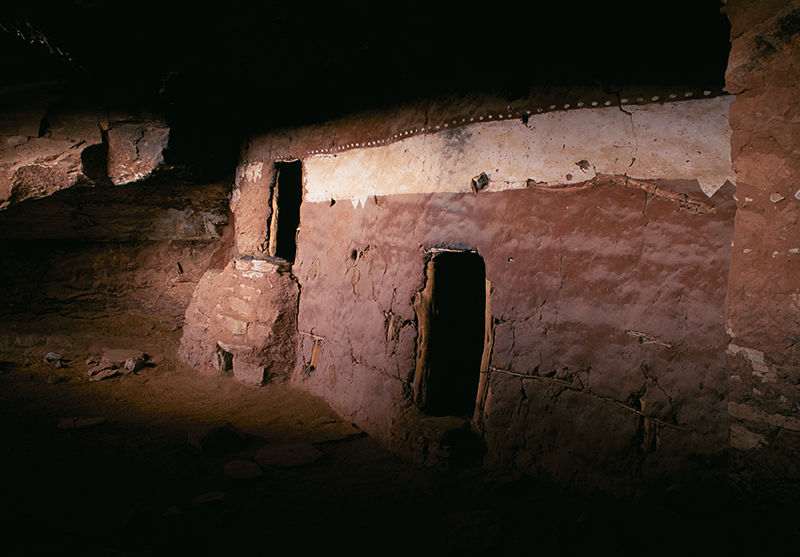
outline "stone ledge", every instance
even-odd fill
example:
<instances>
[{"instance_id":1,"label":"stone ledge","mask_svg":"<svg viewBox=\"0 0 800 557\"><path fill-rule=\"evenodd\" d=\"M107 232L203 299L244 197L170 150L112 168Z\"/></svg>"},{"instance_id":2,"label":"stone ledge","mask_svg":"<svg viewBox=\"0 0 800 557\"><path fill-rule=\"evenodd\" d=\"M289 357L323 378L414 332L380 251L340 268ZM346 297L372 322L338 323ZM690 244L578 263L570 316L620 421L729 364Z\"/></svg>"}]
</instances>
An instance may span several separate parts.
<instances>
[{"instance_id":1,"label":"stone ledge","mask_svg":"<svg viewBox=\"0 0 800 557\"><path fill-rule=\"evenodd\" d=\"M239 271L254 271L262 273L282 273L291 271L292 262L276 257L244 255L239 255L234 258L234 268Z\"/></svg>"}]
</instances>

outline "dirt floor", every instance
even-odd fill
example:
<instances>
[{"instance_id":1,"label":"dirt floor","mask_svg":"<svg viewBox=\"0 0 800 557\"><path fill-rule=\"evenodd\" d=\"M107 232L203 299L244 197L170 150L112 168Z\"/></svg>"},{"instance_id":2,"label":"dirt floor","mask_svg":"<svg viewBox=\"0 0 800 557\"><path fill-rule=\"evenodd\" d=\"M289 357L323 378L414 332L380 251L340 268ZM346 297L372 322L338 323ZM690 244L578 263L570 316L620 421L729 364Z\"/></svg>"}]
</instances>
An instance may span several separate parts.
<instances>
[{"instance_id":1,"label":"dirt floor","mask_svg":"<svg viewBox=\"0 0 800 557\"><path fill-rule=\"evenodd\" d=\"M682 550L717 552L749 545L764 547L797 547L800 529L791 517L689 489L646 503L619 502L600 495L578 494L518 475L492 473L475 464L451 469L424 469L401 460L363 433L335 441L330 428L341 419L321 400L286 385L274 384L261 388L248 387L228 377L202 376L175 357L181 334L179 318L126 312L92 319L52 315L5 318L0 325L0 416L2 423L0 530L5 555L134 555L227 554L242 550L261 555L287 549L304 553L340 547L357 552L469 555L508 553L558 554L606 548L664 554ZM225 478L224 465L235 460L252 461L257 451L269 443L311 441L325 456L313 464L288 468L265 467L263 477L247 481ZM150 356L148 364L136 372L90 383L86 360L118 347L142 350ZM213 457L189 443L189 433L219 422L230 422L246 435L247 447ZM105 423L72 429L58 428L64 418L106 418ZM65 368L43 360L48 352L60 353Z\"/></svg>"}]
</instances>

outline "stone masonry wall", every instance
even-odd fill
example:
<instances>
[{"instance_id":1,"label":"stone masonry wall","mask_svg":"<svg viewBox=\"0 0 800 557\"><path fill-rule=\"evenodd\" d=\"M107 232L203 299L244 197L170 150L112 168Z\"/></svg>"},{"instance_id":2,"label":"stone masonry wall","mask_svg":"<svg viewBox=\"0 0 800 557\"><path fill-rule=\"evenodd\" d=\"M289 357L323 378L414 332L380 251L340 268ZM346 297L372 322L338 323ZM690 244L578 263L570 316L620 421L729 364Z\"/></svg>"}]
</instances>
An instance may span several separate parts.
<instances>
[{"instance_id":1,"label":"stone masonry wall","mask_svg":"<svg viewBox=\"0 0 800 557\"><path fill-rule=\"evenodd\" d=\"M272 381L284 381L291 374L295 361L296 315L298 289L296 283L281 263L266 259L255 259L251 257L236 257L225 269L208 271L199 283L186 313L186 321L179 354L189 364L204 372L230 374L242 382L256 386Z\"/></svg>"},{"instance_id":2,"label":"stone masonry wall","mask_svg":"<svg viewBox=\"0 0 800 557\"><path fill-rule=\"evenodd\" d=\"M730 343L727 351L731 366L729 407L734 484L743 490L788 498L797 497L800 477L800 291L800 228L797 223L800 208L800 23L800 2L730 0L725 7L732 24L732 46L726 78L728 91L737 94L730 111L732 163L737 175L737 207L726 312Z\"/></svg>"}]
</instances>

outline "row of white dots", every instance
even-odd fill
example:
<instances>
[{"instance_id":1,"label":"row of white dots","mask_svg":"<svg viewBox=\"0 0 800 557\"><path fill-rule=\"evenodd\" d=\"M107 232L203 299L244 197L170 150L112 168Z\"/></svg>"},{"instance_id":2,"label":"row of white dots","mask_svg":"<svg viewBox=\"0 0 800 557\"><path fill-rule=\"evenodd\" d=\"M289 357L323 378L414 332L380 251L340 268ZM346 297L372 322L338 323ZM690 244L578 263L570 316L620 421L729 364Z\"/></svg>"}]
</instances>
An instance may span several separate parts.
<instances>
[{"instance_id":1,"label":"row of white dots","mask_svg":"<svg viewBox=\"0 0 800 557\"><path fill-rule=\"evenodd\" d=\"M326 149L311 150L308 154L324 154L356 148L379 146L419 133L432 132L449 128L450 122L444 124L417 128L396 133L385 139L363 142L350 143ZM493 120L496 116L497 120L509 119L522 116L524 111L502 113L466 118L461 118L460 123L474 122L476 121ZM555 110L558 105L551 105L546 108L536 108L537 113ZM682 95L687 99L694 96L694 92L688 91ZM627 98L620 98L620 104L627 104L632 101ZM600 105L600 101L592 101L588 104L594 108ZM650 98L653 103L659 101L662 97L655 95ZM607 108L614 103L610 100L606 100L602 104ZM586 106L585 102L579 101L574 105L578 108ZM709 90L703 90L703 96L709 97L713 92ZM667 96L673 100L678 98L678 94L672 93ZM645 101L644 97L637 97L634 101L640 103ZM531 115L533 110L526 110L523 115ZM572 105L568 103L563 105L564 109L569 109ZM459 120L453 119L452 125L459 125ZM721 92L727 93L726 87Z\"/></svg>"},{"instance_id":2,"label":"row of white dots","mask_svg":"<svg viewBox=\"0 0 800 557\"><path fill-rule=\"evenodd\" d=\"M695 94L691 91L684 93L684 98L690 98ZM621 104L626 104L631 101L626 98L621 98L620 101ZM710 96L713 91L707 90L703 91L703 96ZM656 95L651 98L651 101L656 102L661 98ZM669 95L669 99L676 99L678 95L673 93ZM644 97L638 97L635 102L644 102ZM606 106L610 105L609 101L606 101ZM569 106L566 104L565 108Z\"/></svg>"}]
</instances>

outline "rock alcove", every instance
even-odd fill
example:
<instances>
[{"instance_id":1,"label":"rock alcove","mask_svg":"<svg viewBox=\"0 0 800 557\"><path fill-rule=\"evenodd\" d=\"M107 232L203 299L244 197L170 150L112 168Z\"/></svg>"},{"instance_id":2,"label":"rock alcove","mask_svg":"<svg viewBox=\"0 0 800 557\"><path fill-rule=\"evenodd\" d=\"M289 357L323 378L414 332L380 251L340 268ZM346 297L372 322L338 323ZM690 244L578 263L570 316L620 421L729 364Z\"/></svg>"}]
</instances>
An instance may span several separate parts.
<instances>
[{"instance_id":1,"label":"rock alcove","mask_svg":"<svg viewBox=\"0 0 800 557\"><path fill-rule=\"evenodd\" d=\"M319 547L353 538L366 547L408 531L397 549L423 546L453 554L529 549L531 534L551 549L595 549L609 530L645 545L651 518L669 530L681 548L708 547L708 530L733 529L748 543L779 547L793 543L800 425L797 369L798 255L797 70L800 4L790 1L676 2L649 18L634 6L577 8L569 17L552 5L520 10L498 4L491 16L427 5L409 6L387 18L362 1L310 10L243 2L191 12L143 0L121 18L112 3L37 1L4 6L0 13L5 70L0 90L0 223L3 414L9 429L6 477L20 479L1 508L9 540L26 539L29 554L61 547L171 554L186 548L292 548L300 535ZM56 525L57 536L34 535L42 522ZM111 360L121 348L137 353L133 362ZM712 546L741 547L733 535Z\"/></svg>"}]
</instances>

